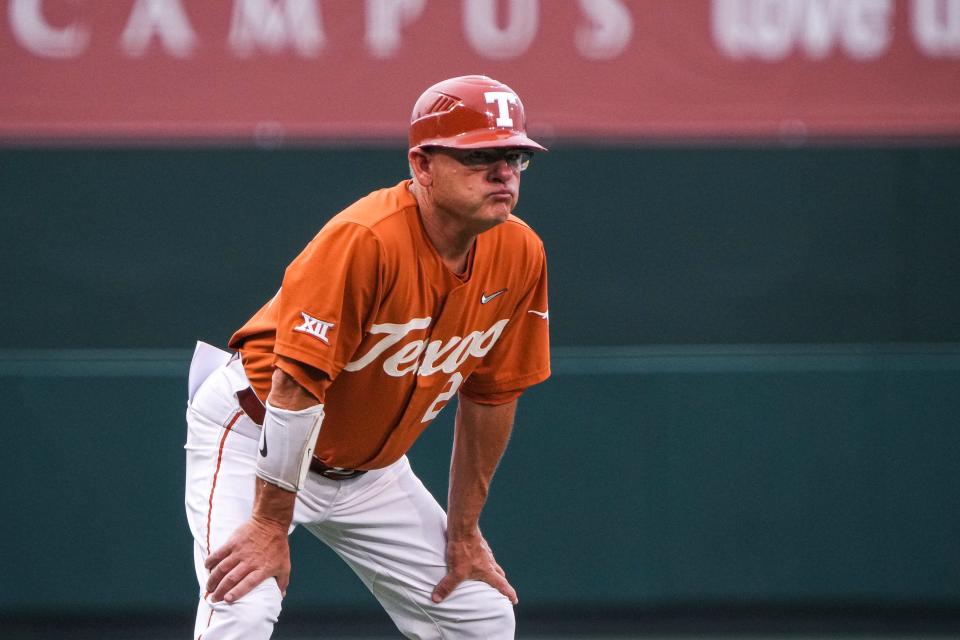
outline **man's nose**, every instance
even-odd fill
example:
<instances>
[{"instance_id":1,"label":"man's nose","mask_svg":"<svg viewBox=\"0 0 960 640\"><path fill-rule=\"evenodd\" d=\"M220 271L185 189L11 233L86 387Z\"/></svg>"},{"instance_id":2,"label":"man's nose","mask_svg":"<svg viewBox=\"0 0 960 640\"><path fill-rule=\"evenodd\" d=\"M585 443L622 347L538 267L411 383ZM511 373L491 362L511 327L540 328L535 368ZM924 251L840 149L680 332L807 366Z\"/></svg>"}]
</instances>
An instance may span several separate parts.
<instances>
[{"instance_id":1,"label":"man's nose","mask_svg":"<svg viewBox=\"0 0 960 640\"><path fill-rule=\"evenodd\" d=\"M489 174L492 178L502 181L508 180L514 174L514 170L505 158L500 158L490 165Z\"/></svg>"}]
</instances>

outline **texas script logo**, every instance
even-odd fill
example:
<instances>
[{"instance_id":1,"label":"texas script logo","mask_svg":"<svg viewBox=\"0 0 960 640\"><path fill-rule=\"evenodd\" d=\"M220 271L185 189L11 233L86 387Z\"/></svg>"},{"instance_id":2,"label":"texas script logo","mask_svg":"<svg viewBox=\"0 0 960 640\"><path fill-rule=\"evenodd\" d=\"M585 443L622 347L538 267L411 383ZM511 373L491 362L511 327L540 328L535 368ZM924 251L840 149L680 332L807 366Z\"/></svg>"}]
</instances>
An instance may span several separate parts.
<instances>
[{"instance_id":1,"label":"texas script logo","mask_svg":"<svg viewBox=\"0 0 960 640\"><path fill-rule=\"evenodd\" d=\"M411 332L428 328L431 323L431 317L413 319L405 323L386 323L373 325L369 333L382 336L365 354L345 366L344 371L360 371L393 347L399 346L392 354L385 358L382 365L384 372L393 377L400 377L410 374L422 376L429 376L439 372L449 375L449 379L424 413L421 422L428 423L436 417L448 401L456 394L465 378L458 369L471 357L482 358L489 352L498 340L509 320L503 318L484 331L473 331L463 337L453 336L445 340L413 340L400 345L401 341Z\"/></svg>"},{"instance_id":2,"label":"texas script logo","mask_svg":"<svg viewBox=\"0 0 960 640\"><path fill-rule=\"evenodd\" d=\"M400 377L412 373L423 376L428 376L438 372L449 374L456 372L469 357L483 358L497 342L509 320L503 318L484 331L473 331L464 337L452 336L445 341L441 339L429 341L414 340L404 344L383 361L383 369L389 376ZM384 335L368 352L345 366L344 371L359 371L399 343L411 332L428 328L432 321L431 317L413 319L403 324L394 323L374 324L369 333Z\"/></svg>"}]
</instances>

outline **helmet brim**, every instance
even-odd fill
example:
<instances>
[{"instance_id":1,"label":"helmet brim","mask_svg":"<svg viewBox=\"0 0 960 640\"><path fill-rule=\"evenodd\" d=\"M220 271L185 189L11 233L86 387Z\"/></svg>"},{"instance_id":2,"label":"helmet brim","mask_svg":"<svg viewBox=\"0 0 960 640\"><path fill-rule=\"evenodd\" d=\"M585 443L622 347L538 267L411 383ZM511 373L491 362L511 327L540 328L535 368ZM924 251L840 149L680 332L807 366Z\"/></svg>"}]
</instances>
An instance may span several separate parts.
<instances>
[{"instance_id":1,"label":"helmet brim","mask_svg":"<svg viewBox=\"0 0 960 640\"><path fill-rule=\"evenodd\" d=\"M520 132L505 132L501 130L491 129L492 130L472 131L449 137L440 137L422 140L415 148L434 146L461 149L500 148L516 148L539 152L545 152L549 150Z\"/></svg>"}]
</instances>

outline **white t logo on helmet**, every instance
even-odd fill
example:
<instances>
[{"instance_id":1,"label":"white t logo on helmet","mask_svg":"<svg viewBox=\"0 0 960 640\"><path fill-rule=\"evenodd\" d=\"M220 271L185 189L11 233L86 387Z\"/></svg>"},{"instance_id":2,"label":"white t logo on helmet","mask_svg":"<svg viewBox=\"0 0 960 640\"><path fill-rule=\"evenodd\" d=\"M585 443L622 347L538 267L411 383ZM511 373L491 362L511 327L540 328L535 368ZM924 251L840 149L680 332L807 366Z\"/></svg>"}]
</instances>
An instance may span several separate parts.
<instances>
[{"instance_id":1,"label":"white t logo on helmet","mask_svg":"<svg viewBox=\"0 0 960 640\"><path fill-rule=\"evenodd\" d=\"M499 113L496 122L496 126L510 127L514 127L513 119L510 117L508 103L518 104L519 100L517 96L511 92L499 91L484 92L485 101L489 104L497 102Z\"/></svg>"}]
</instances>

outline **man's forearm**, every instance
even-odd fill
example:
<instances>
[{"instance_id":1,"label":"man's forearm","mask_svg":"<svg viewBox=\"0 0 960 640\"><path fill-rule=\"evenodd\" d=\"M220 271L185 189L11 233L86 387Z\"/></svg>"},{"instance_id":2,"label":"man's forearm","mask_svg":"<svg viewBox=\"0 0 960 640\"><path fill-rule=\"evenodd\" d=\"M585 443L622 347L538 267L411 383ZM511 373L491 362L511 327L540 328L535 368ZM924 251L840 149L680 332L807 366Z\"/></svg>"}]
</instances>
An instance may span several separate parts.
<instances>
[{"instance_id":1,"label":"man's forearm","mask_svg":"<svg viewBox=\"0 0 960 640\"><path fill-rule=\"evenodd\" d=\"M256 492L252 515L252 518L287 529L292 521L295 503L297 494L282 488L258 477L256 481Z\"/></svg>"},{"instance_id":2,"label":"man's forearm","mask_svg":"<svg viewBox=\"0 0 960 640\"><path fill-rule=\"evenodd\" d=\"M257 476L256 494L253 510L253 517L287 528L292 520L296 497L296 493L288 490ZM319 401L291 377L278 368L274 372L271 391L268 400L269 405L286 410L301 410L317 405Z\"/></svg>"},{"instance_id":3,"label":"man's forearm","mask_svg":"<svg viewBox=\"0 0 960 640\"><path fill-rule=\"evenodd\" d=\"M453 540L472 537L480 532L478 526L480 514L486 501L492 478L509 440L516 407L516 401L500 405L492 406L477 404L460 395L457 413L450 476L448 500L448 539Z\"/></svg>"},{"instance_id":4,"label":"man's forearm","mask_svg":"<svg viewBox=\"0 0 960 640\"><path fill-rule=\"evenodd\" d=\"M275 577L282 594L286 594L290 573L289 545L287 535L292 521L297 493L262 478L258 461L255 496L251 517L236 529L224 544L207 556L203 564L210 573L206 585L211 602L225 601L232 603L243 597L266 578ZM276 369L273 378L273 385L267 404L267 416L264 422L264 430L271 419L271 411L297 411L317 406L319 401L280 369ZM260 451L261 461L270 441L274 444L268 448L276 455L288 454L305 455L307 450L278 444L276 438L284 436L276 432L271 440L267 440L268 433L264 431L261 435ZM278 477L285 479L288 475L283 467ZM275 464L268 471L275 472Z\"/></svg>"}]
</instances>

